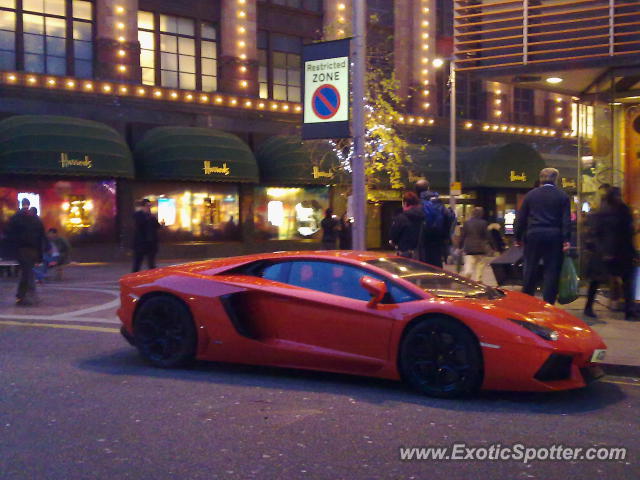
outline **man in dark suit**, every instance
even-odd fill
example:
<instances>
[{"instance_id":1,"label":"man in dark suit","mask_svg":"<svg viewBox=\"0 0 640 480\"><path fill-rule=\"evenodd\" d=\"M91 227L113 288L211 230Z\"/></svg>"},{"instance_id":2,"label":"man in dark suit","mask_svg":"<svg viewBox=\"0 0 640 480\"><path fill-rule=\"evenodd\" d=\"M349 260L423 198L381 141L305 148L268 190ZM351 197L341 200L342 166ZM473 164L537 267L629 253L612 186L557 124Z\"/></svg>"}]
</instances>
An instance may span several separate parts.
<instances>
[{"instance_id":1,"label":"man in dark suit","mask_svg":"<svg viewBox=\"0 0 640 480\"><path fill-rule=\"evenodd\" d=\"M158 249L158 231L161 227L155 215L151 214L151 204L150 200L145 198L139 203L139 208L134 215L133 263L133 272L138 272L142 265L144 259L146 256L149 269L156 268L155 260Z\"/></svg>"},{"instance_id":2,"label":"man in dark suit","mask_svg":"<svg viewBox=\"0 0 640 480\"><path fill-rule=\"evenodd\" d=\"M559 279L563 260L563 252L568 250L570 246L570 197L555 186L560 172L553 168L545 168L540 173L540 186L528 192L524 199L516 220L515 231L517 244L524 243L524 270L523 293L534 295L536 288L537 271L540 261L543 261L544 280L543 289L543 297L546 302L554 304L558 294Z\"/></svg>"}]
</instances>

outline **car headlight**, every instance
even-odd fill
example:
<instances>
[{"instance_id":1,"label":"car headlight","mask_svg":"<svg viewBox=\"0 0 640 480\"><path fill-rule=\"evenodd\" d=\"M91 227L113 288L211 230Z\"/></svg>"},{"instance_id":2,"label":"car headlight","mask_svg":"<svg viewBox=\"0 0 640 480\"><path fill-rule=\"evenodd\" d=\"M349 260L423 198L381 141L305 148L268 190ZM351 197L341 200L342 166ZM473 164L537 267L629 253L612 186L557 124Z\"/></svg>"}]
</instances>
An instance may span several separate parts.
<instances>
[{"instance_id":1,"label":"car headlight","mask_svg":"<svg viewBox=\"0 0 640 480\"><path fill-rule=\"evenodd\" d=\"M532 322L514 319L508 319L521 326L542 338L549 341L557 341L559 336L558 332L549 328Z\"/></svg>"}]
</instances>

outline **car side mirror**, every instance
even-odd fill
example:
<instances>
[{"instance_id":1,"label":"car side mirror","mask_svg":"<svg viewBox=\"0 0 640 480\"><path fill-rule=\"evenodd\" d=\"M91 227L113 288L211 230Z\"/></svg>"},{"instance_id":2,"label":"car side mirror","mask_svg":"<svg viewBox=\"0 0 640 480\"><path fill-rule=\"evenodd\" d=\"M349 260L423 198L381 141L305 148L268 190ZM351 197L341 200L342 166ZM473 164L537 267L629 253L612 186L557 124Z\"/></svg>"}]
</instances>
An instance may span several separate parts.
<instances>
[{"instance_id":1,"label":"car side mirror","mask_svg":"<svg viewBox=\"0 0 640 480\"><path fill-rule=\"evenodd\" d=\"M368 303L368 307L375 308L383 299L387 293L387 288L385 282L368 276L363 276L360 280L361 286L371 294L371 298Z\"/></svg>"}]
</instances>

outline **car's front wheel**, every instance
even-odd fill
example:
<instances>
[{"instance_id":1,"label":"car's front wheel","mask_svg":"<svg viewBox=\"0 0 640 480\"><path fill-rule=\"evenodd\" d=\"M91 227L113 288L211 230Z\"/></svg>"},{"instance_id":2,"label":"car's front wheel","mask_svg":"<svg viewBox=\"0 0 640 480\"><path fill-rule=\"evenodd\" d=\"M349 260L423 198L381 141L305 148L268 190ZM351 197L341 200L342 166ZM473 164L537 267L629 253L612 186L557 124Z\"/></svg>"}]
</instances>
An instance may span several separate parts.
<instances>
[{"instance_id":1,"label":"car's front wheel","mask_svg":"<svg viewBox=\"0 0 640 480\"><path fill-rule=\"evenodd\" d=\"M156 296L148 299L140 306L136 314L133 327L134 342L141 355L153 365L164 368L173 368L183 366L191 362L195 357L197 338L196 330L190 313L186 306L176 298L168 296Z\"/></svg>"},{"instance_id":2,"label":"car's front wheel","mask_svg":"<svg viewBox=\"0 0 640 480\"><path fill-rule=\"evenodd\" d=\"M411 327L404 337L401 344L399 363L401 374L408 383L421 392L430 396L445 398L454 398L474 391L479 387L482 380L482 355L477 340L465 326L452 319L444 317L433 317L420 321Z\"/></svg>"}]
</instances>

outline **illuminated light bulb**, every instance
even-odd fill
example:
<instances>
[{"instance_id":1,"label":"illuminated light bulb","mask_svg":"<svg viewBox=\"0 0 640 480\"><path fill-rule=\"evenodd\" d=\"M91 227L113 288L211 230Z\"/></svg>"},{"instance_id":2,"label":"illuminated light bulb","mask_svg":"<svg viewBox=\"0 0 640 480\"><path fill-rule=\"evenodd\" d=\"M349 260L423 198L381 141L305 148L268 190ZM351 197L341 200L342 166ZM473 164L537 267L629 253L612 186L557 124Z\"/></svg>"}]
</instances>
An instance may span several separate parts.
<instances>
[{"instance_id":1,"label":"illuminated light bulb","mask_svg":"<svg viewBox=\"0 0 640 480\"><path fill-rule=\"evenodd\" d=\"M429 62L429 59L426 57L422 57L421 59L421 63L425 64Z\"/></svg>"},{"instance_id":2,"label":"illuminated light bulb","mask_svg":"<svg viewBox=\"0 0 640 480\"><path fill-rule=\"evenodd\" d=\"M155 92L153 93L155 97L160 97L162 96L162 92L158 90L155 90L157 91L153 91Z\"/></svg>"},{"instance_id":3,"label":"illuminated light bulb","mask_svg":"<svg viewBox=\"0 0 640 480\"><path fill-rule=\"evenodd\" d=\"M556 133L556 130L552 130L548 133L551 135L556 135L557 131Z\"/></svg>"},{"instance_id":4,"label":"illuminated light bulb","mask_svg":"<svg viewBox=\"0 0 640 480\"><path fill-rule=\"evenodd\" d=\"M241 18L245 18L246 16L246 12L243 10L239 10L238 13L238 17Z\"/></svg>"},{"instance_id":5,"label":"illuminated light bulb","mask_svg":"<svg viewBox=\"0 0 640 480\"><path fill-rule=\"evenodd\" d=\"M532 129L531 128L527 128L526 131L526 133L531 133L532 131Z\"/></svg>"},{"instance_id":6,"label":"illuminated light bulb","mask_svg":"<svg viewBox=\"0 0 640 480\"><path fill-rule=\"evenodd\" d=\"M258 105L258 108L262 109L263 107L264 109L265 104L262 102L261 101Z\"/></svg>"},{"instance_id":7,"label":"illuminated light bulb","mask_svg":"<svg viewBox=\"0 0 640 480\"><path fill-rule=\"evenodd\" d=\"M116 28L120 30L123 30L125 28L125 24L122 22L117 22L116 24Z\"/></svg>"},{"instance_id":8,"label":"illuminated light bulb","mask_svg":"<svg viewBox=\"0 0 640 480\"><path fill-rule=\"evenodd\" d=\"M92 90L93 88L93 84L89 82L84 84L84 88L88 90Z\"/></svg>"},{"instance_id":9,"label":"illuminated light bulb","mask_svg":"<svg viewBox=\"0 0 640 480\"><path fill-rule=\"evenodd\" d=\"M287 111L288 111L290 107L289 106L288 104L284 104L283 106L282 104L282 110Z\"/></svg>"},{"instance_id":10,"label":"illuminated light bulb","mask_svg":"<svg viewBox=\"0 0 640 480\"><path fill-rule=\"evenodd\" d=\"M244 26L240 26L238 27L238 31L241 35L242 34L246 33L246 28Z\"/></svg>"},{"instance_id":11,"label":"illuminated light bulb","mask_svg":"<svg viewBox=\"0 0 640 480\"><path fill-rule=\"evenodd\" d=\"M273 110L277 110L278 106L277 104L273 103L271 105L271 109Z\"/></svg>"},{"instance_id":12,"label":"illuminated light bulb","mask_svg":"<svg viewBox=\"0 0 640 480\"><path fill-rule=\"evenodd\" d=\"M127 40L126 39L124 36L118 36L118 39L117 37L118 42L123 43Z\"/></svg>"},{"instance_id":13,"label":"illuminated light bulb","mask_svg":"<svg viewBox=\"0 0 640 480\"><path fill-rule=\"evenodd\" d=\"M119 14L123 14L125 11L124 7L122 6L116 6L115 11Z\"/></svg>"},{"instance_id":14,"label":"illuminated light bulb","mask_svg":"<svg viewBox=\"0 0 640 480\"><path fill-rule=\"evenodd\" d=\"M502 125L501 128L502 131L506 131L508 127L506 125Z\"/></svg>"},{"instance_id":15,"label":"illuminated light bulb","mask_svg":"<svg viewBox=\"0 0 640 480\"><path fill-rule=\"evenodd\" d=\"M104 92L110 92L112 89L111 85L105 84L102 88Z\"/></svg>"},{"instance_id":16,"label":"illuminated light bulb","mask_svg":"<svg viewBox=\"0 0 640 480\"><path fill-rule=\"evenodd\" d=\"M424 27L428 27L429 25L429 21L426 21L426 20L422 22L422 26Z\"/></svg>"},{"instance_id":17,"label":"illuminated light bulb","mask_svg":"<svg viewBox=\"0 0 640 480\"><path fill-rule=\"evenodd\" d=\"M245 103L245 107L249 108L250 107L252 106L252 102L248 100Z\"/></svg>"},{"instance_id":18,"label":"illuminated light bulb","mask_svg":"<svg viewBox=\"0 0 640 480\"><path fill-rule=\"evenodd\" d=\"M554 100L558 103L561 103L562 102L562 98L558 97Z\"/></svg>"},{"instance_id":19,"label":"illuminated light bulb","mask_svg":"<svg viewBox=\"0 0 640 480\"><path fill-rule=\"evenodd\" d=\"M191 94L187 94L185 97L186 100L188 101L192 101L193 99L193 95Z\"/></svg>"},{"instance_id":20,"label":"illuminated light bulb","mask_svg":"<svg viewBox=\"0 0 640 480\"><path fill-rule=\"evenodd\" d=\"M247 68L246 66L242 66L239 68L240 72L245 73L247 72Z\"/></svg>"},{"instance_id":21,"label":"illuminated light bulb","mask_svg":"<svg viewBox=\"0 0 640 480\"><path fill-rule=\"evenodd\" d=\"M120 92L124 94L128 93L128 88L124 86L121 86L119 90L120 90Z\"/></svg>"},{"instance_id":22,"label":"illuminated light bulb","mask_svg":"<svg viewBox=\"0 0 640 480\"><path fill-rule=\"evenodd\" d=\"M237 105L237 101L235 98L230 100L230 104L234 106Z\"/></svg>"},{"instance_id":23,"label":"illuminated light bulb","mask_svg":"<svg viewBox=\"0 0 640 480\"><path fill-rule=\"evenodd\" d=\"M408 122L410 123L412 123L416 120L412 117L409 117Z\"/></svg>"},{"instance_id":24,"label":"illuminated light bulb","mask_svg":"<svg viewBox=\"0 0 640 480\"><path fill-rule=\"evenodd\" d=\"M117 53L118 55L118 56L122 57L126 56L126 51L122 49L120 49L120 51L119 49Z\"/></svg>"},{"instance_id":25,"label":"illuminated light bulb","mask_svg":"<svg viewBox=\"0 0 640 480\"><path fill-rule=\"evenodd\" d=\"M536 134L540 134L541 130L540 132L540 129L535 129L534 132Z\"/></svg>"},{"instance_id":26,"label":"illuminated light bulb","mask_svg":"<svg viewBox=\"0 0 640 480\"><path fill-rule=\"evenodd\" d=\"M558 117L557 119L556 117L556 123L560 123L564 120L563 119L562 117Z\"/></svg>"},{"instance_id":27,"label":"illuminated light bulb","mask_svg":"<svg viewBox=\"0 0 640 480\"><path fill-rule=\"evenodd\" d=\"M433 125L435 122L436 121L432 118L431 117L428 121L429 126L430 125Z\"/></svg>"},{"instance_id":28,"label":"illuminated light bulb","mask_svg":"<svg viewBox=\"0 0 640 480\"><path fill-rule=\"evenodd\" d=\"M514 132L516 129L516 127L511 126L509 129L510 132Z\"/></svg>"},{"instance_id":29,"label":"illuminated light bulb","mask_svg":"<svg viewBox=\"0 0 640 480\"><path fill-rule=\"evenodd\" d=\"M8 80L11 82L15 82L17 79L18 78L14 75L12 74L8 76Z\"/></svg>"},{"instance_id":30,"label":"illuminated light bulb","mask_svg":"<svg viewBox=\"0 0 640 480\"><path fill-rule=\"evenodd\" d=\"M244 53L243 53L239 55L239 58L243 60L246 60L247 59L247 55Z\"/></svg>"},{"instance_id":31,"label":"illuminated light bulb","mask_svg":"<svg viewBox=\"0 0 640 480\"><path fill-rule=\"evenodd\" d=\"M345 10L346 6L344 3L339 3L338 6L338 10Z\"/></svg>"},{"instance_id":32,"label":"illuminated light bulb","mask_svg":"<svg viewBox=\"0 0 640 480\"><path fill-rule=\"evenodd\" d=\"M66 84L67 86L67 87L71 88L75 87L75 82L73 80L69 80L69 82L68 80Z\"/></svg>"},{"instance_id":33,"label":"illuminated light bulb","mask_svg":"<svg viewBox=\"0 0 640 480\"><path fill-rule=\"evenodd\" d=\"M496 95L501 95L502 93L503 92L499 89L495 91Z\"/></svg>"},{"instance_id":34,"label":"illuminated light bulb","mask_svg":"<svg viewBox=\"0 0 640 480\"><path fill-rule=\"evenodd\" d=\"M137 91L138 95L145 95L146 92L144 88L139 88Z\"/></svg>"},{"instance_id":35,"label":"illuminated light bulb","mask_svg":"<svg viewBox=\"0 0 640 480\"><path fill-rule=\"evenodd\" d=\"M170 96L175 99L176 98L178 98L178 94L175 92L171 92Z\"/></svg>"},{"instance_id":36,"label":"illuminated light bulb","mask_svg":"<svg viewBox=\"0 0 640 480\"><path fill-rule=\"evenodd\" d=\"M122 73L126 72L127 69L125 65L119 65L118 67L118 71Z\"/></svg>"},{"instance_id":37,"label":"illuminated light bulb","mask_svg":"<svg viewBox=\"0 0 640 480\"><path fill-rule=\"evenodd\" d=\"M501 99L496 99L495 102L496 105L501 105L502 101Z\"/></svg>"},{"instance_id":38,"label":"illuminated light bulb","mask_svg":"<svg viewBox=\"0 0 640 480\"><path fill-rule=\"evenodd\" d=\"M520 133L524 132L524 128L520 127L518 129L519 134Z\"/></svg>"},{"instance_id":39,"label":"illuminated light bulb","mask_svg":"<svg viewBox=\"0 0 640 480\"><path fill-rule=\"evenodd\" d=\"M404 117L402 116L401 115L398 119L400 123L404 122Z\"/></svg>"},{"instance_id":40,"label":"illuminated light bulb","mask_svg":"<svg viewBox=\"0 0 640 480\"><path fill-rule=\"evenodd\" d=\"M495 113L496 116L500 117L502 115L502 111L500 110L496 110Z\"/></svg>"},{"instance_id":41,"label":"illuminated light bulb","mask_svg":"<svg viewBox=\"0 0 640 480\"><path fill-rule=\"evenodd\" d=\"M302 111L302 107L300 105L296 105L295 107L295 111L297 112L301 112Z\"/></svg>"},{"instance_id":42,"label":"illuminated light bulb","mask_svg":"<svg viewBox=\"0 0 640 480\"><path fill-rule=\"evenodd\" d=\"M490 125L486 124L484 124L482 128L484 129L482 130L488 130L490 127Z\"/></svg>"},{"instance_id":43,"label":"illuminated light bulb","mask_svg":"<svg viewBox=\"0 0 640 480\"><path fill-rule=\"evenodd\" d=\"M472 128L473 124L472 122L466 122L465 124L465 128Z\"/></svg>"},{"instance_id":44,"label":"illuminated light bulb","mask_svg":"<svg viewBox=\"0 0 640 480\"><path fill-rule=\"evenodd\" d=\"M200 98L202 102L208 102L209 98L207 95L202 95Z\"/></svg>"},{"instance_id":45,"label":"illuminated light bulb","mask_svg":"<svg viewBox=\"0 0 640 480\"><path fill-rule=\"evenodd\" d=\"M429 13L429 8L425 7L424 6L422 10L423 12L424 13Z\"/></svg>"},{"instance_id":46,"label":"illuminated light bulb","mask_svg":"<svg viewBox=\"0 0 640 480\"><path fill-rule=\"evenodd\" d=\"M497 125L492 125L492 130L498 130L499 126Z\"/></svg>"},{"instance_id":47,"label":"illuminated light bulb","mask_svg":"<svg viewBox=\"0 0 640 480\"><path fill-rule=\"evenodd\" d=\"M32 77L28 77L28 82L32 84L36 83L36 78L31 76Z\"/></svg>"},{"instance_id":48,"label":"illuminated light bulb","mask_svg":"<svg viewBox=\"0 0 640 480\"><path fill-rule=\"evenodd\" d=\"M345 18L341 16L338 17L338 22L341 23L345 23Z\"/></svg>"},{"instance_id":49,"label":"illuminated light bulb","mask_svg":"<svg viewBox=\"0 0 640 480\"><path fill-rule=\"evenodd\" d=\"M423 39L425 39L429 38L429 34L427 33L423 33L422 36Z\"/></svg>"},{"instance_id":50,"label":"illuminated light bulb","mask_svg":"<svg viewBox=\"0 0 640 480\"><path fill-rule=\"evenodd\" d=\"M223 101L224 100L220 97L216 97L215 100L216 103L222 103Z\"/></svg>"},{"instance_id":51,"label":"illuminated light bulb","mask_svg":"<svg viewBox=\"0 0 640 480\"><path fill-rule=\"evenodd\" d=\"M238 40L238 46L242 48L244 48L246 46L246 42L244 40L240 40L239 42Z\"/></svg>"},{"instance_id":52,"label":"illuminated light bulb","mask_svg":"<svg viewBox=\"0 0 640 480\"><path fill-rule=\"evenodd\" d=\"M423 102L423 108L427 109L430 108L430 104L429 102L425 102L424 104Z\"/></svg>"},{"instance_id":53,"label":"illuminated light bulb","mask_svg":"<svg viewBox=\"0 0 640 480\"><path fill-rule=\"evenodd\" d=\"M423 124L425 120L423 120L425 119L421 117L418 119L418 123L421 124Z\"/></svg>"},{"instance_id":54,"label":"illuminated light bulb","mask_svg":"<svg viewBox=\"0 0 640 480\"><path fill-rule=\"evenodd\" d=\"M430 92L430 90L426 89L425 90L424 89L422 93L423 95L424 96L429 96Z\"/></svg>"},{"instance_id":55,"label":"illuminated light bulb","mask_svg":"<svg viewBox=\"0 0 640 480\"><path fill-rule=\"evenodd\" d=\"M341 29L338 30L338 35L343 36L345 33L345 31Z\"/></svg>"},{"instance_id":56,"label":"illuminated light bulb","mask_svg":"<svg viewBox=\"0 0 640 480\"><path fill-rule=\"evenodd\" d=\"M48 79L47 83L51 86L55 86L56 84L56 80L54 79Z\"/></svg>"},{"instance_id":57,"label":"illuminated light bulb","mask_svg":"<svg viewBox=\"0 0 640 480\"><path fill-rule=\"evenodd\" d=\"M547 135L548 134L548 130L547 129L543 129L542 132L543 135Z\"/></svg>"},{"instance_id":58,"label":"illuminated light bulb","mask_svg":"<svg viewBox=\"0 0 640 480\"><path fill-rule=\"evenodd\" d=\"M423 50L427 50L429 49L429 45L425 43L426 44L422 44L422 48Z\"/></svg>"},{"instance_id":59,"label":"illuminated light bulb","mask_svg":"<svg viewBox=\"0 0 640 480\"><path fill-rule=\"evenodd\" d=\"M246 88L248 86L248 82L245 80L241 80L239 83L242 88Z\"/></svg>"},{"instance_id":60,"label":"illuminated light bulb","mask_svg":"<svg viewBox=\"0 0 640 480\"><path fill-rule=\"evenodd\" d=\"M246 0L238 0L238 3L242 5L246 3Z\"/></svg>"}]
</instances>

